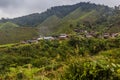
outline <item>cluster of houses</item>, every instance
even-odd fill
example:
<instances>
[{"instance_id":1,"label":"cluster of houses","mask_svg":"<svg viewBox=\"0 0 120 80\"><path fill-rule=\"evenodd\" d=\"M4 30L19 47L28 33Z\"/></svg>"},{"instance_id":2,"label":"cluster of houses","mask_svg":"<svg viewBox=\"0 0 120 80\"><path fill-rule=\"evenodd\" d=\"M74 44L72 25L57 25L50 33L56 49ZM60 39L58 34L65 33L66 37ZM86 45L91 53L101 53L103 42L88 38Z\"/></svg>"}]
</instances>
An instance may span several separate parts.
<instances>
[{"instance_id":1,"label":"cluster of houses","mask_svg":"<svg viewBox=\"0 0 120 80\"><path fill-rule=\"evenodd\" d=\"M120 33L103 33L101 34L97 32L93 31L81 30L76 29L74 30L77 34L78 35L79 35L85 38L98 38L102 39L115 38L119 36L120 36ZM21 41L22 45L23 44L31 43L29 44L33 43L37 43L41 40L62 40L69 39L69 35L67 34L61 34L57 36L45 36L47 37L43 36L44 37L40 36L39 38L30 39L32 40Z\"/></svg>"},{"instance_id":2,"label":"cluster of houses","mask_svg":"<svg viewBox=\"0 0 120 80\"><path fill-rule=\"evenodd\" d=\"M22 45L23 44L31 43L29 44L33 43L37 43L41 40L64 40L69 38L70 37L66 34L61 34L57 36L45 36L47 37L43 36L45 37L40 36L39 38L30 39L32 40L21 41Z\"/></svg>"},{"instance_id":3,"label":"cluster of houses","mask_svg":"<svg viewBox=\"0 0 120 80\"><path fill-rule=\"evenodd\" d=\"M95 31L89 31L85 30L75 29L74 31L79 35L80 35L86 38L94 38L92 37L97 38L102 38L106 39L111 38L115 38L119 36L120 36L120 33L99 33Z\"/></svg>"},{"instance_id":4,"label":"cluster of houses","mask_svg":"<svg viewBox=\"0 0 120 80\"><path fill-rule=\"evenodd\" d=\"M119 36L120 36L120 33L104 33L103 36L103 38L107 39L108 38L115 38Z\"/></svg>"}]
</instances>

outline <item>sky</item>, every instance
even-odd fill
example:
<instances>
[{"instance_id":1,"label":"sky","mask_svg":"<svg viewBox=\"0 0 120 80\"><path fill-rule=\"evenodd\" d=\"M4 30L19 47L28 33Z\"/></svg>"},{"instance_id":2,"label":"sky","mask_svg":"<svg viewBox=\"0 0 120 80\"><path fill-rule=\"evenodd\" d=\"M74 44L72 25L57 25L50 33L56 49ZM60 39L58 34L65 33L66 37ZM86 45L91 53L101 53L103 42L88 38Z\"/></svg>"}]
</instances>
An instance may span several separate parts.
<instances>
[{"instance_id":1,"label":"sky","mask_svg":"<svg viewBox=\"0 0 120 80\"><path fill-rule=\"evenodd\" d=\"M86 2L90 1L91 3L102 4L107 5L111 7L115 6L120 4L120 0L0 0L0 18L13 18L22 16L34 13L40 13L48 9L49 8L54 6L67 5L75 4L81 2Z\"/></svg>"}]
</instances>

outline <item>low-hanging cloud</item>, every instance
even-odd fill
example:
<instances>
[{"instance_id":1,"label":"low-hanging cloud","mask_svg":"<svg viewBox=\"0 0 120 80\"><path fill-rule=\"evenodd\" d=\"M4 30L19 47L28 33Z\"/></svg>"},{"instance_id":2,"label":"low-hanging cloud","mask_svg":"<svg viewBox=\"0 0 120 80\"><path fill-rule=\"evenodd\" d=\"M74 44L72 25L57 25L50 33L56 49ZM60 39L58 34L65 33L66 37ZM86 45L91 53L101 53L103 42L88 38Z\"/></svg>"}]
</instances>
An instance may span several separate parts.
<instances>
[{"instance_id":1,"label":"low-hanging cloud","mask_svg":"<svg viewBox=\"0 0 120 80\"><path fill-rule=\"evenodd\" d=\"M39 12L39 13L46 10L48 8L53 7L51 6L66 5L73 4L81 2L86 2L90 1L90 2L99 4L103 4L107 5L112 6L118 5L120 1L118 0L0 0L0 18L3 17L10 17L8 18L16 17L29 14Z\"/></svg>"}]
</instances>

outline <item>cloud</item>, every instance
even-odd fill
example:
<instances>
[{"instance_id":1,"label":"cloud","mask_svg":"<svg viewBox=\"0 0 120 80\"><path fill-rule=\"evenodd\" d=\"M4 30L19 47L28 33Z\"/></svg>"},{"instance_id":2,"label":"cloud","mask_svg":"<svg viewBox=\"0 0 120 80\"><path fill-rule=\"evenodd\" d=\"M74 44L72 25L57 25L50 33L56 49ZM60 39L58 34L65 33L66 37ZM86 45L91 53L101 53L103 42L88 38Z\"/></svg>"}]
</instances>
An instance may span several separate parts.
<instances>
[{"instance_id":1,"label":"cloud","mask_svg":"<svg viewBox=\"0 0 120 80\"><path fill-rule=\"evenodd\" d=\"M8 18L16 17L29 14L38 12L42 12L46 10L48 8L53 7L51 6L66 5L73 4L81 2L85 2L86 1L86 2L91 1L92 3L103 4L107 5L112 6L118 5L120 3L119 0L4 0L0 0L0 18L3 17L10 17Z\"/></svg>"},{"instance_id":2,"label":"cloud","mask_svg":"<svg viewBox=\"0 0 120 80\"><path fill-rule=\"evenodd\" d=\"M0 0L0 8L15 7L20 6L20 3L25 1L23 0Z\"/></svg>"}]
</instances>

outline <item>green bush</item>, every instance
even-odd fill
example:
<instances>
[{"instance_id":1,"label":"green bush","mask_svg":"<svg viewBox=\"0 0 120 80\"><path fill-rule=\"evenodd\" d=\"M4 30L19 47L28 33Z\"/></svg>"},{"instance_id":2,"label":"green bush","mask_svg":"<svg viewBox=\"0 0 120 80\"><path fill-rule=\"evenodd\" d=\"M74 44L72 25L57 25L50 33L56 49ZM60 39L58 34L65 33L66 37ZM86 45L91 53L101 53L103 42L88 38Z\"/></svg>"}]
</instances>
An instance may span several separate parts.
<instances>
[{"instance_id":1,"label":"green bush","mask_svg":"<svg viewBox=\"0 0 120 80\"><path fill-rule=\"evenodd\" d=\"M61 78L61 80L115 80L116 78L116 77L112 69L112 67L106 65L108 65L107 63L103 64L103 62L98 62L87 59L85 60L86 59L80 60L81 59L75 60L74 58L74 61L70 62L70 63L66 69L65 68L65 72L64 74Z\"/></svg>"}]
</instances>

